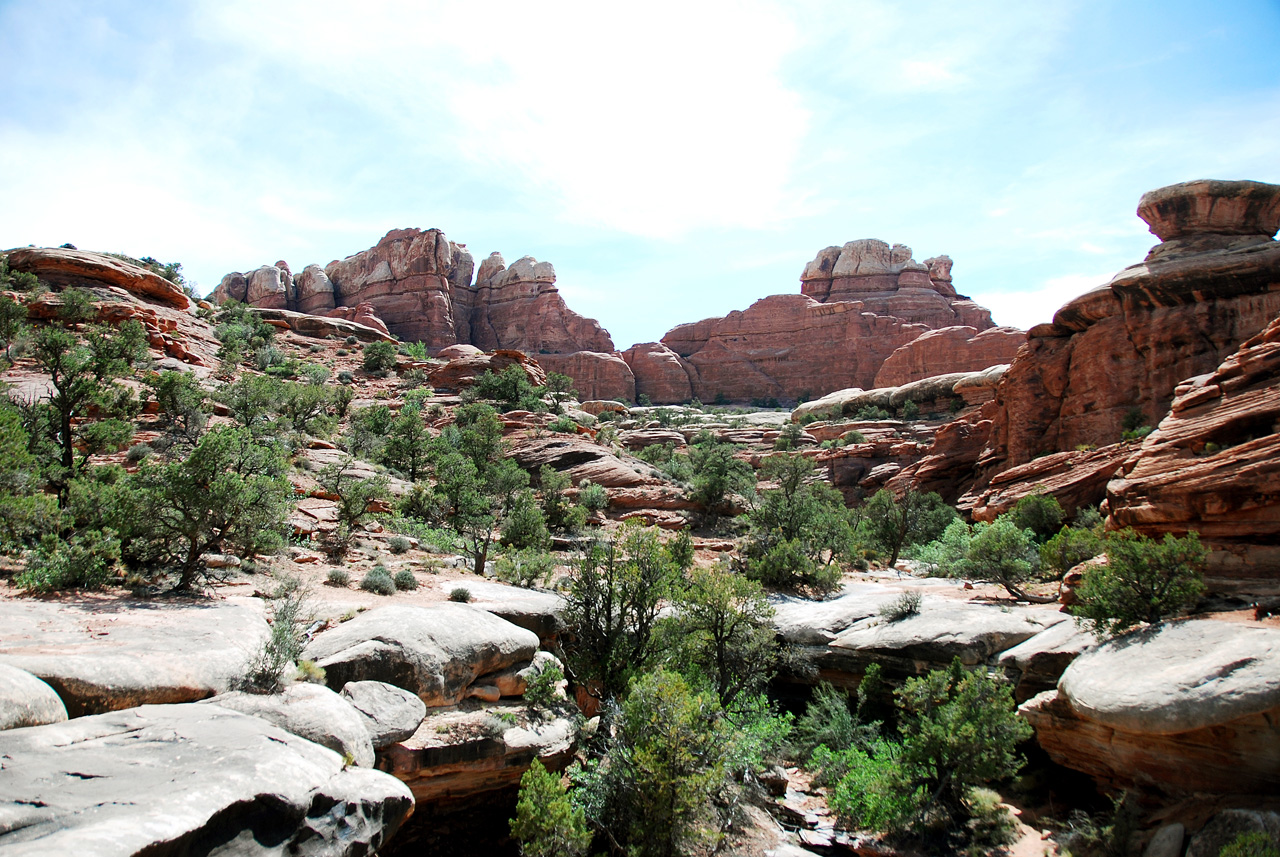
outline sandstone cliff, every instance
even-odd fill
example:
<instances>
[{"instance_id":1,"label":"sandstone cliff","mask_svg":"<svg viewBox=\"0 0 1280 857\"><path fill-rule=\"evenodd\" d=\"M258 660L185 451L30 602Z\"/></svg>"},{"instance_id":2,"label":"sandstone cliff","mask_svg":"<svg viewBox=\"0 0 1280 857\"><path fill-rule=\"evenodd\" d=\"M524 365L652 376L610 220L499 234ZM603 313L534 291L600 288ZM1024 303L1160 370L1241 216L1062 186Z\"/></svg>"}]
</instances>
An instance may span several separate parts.
<instances>
[{"instance_id":1,"label":"sandstone cliff","mask_svg":"<svg viewBox=\"0 0 1280 857\"><path fill-rule=\"evenodd\" d=\"M1021 342L1021 332L1003 328L1001 334L980 338L979 332L993 327L989 311L954 292L950 258L943 256L916 263L908 247L867 239L824 249L803 270L800 295L775 295L763 298L744 311L672 328L659 343L636 347L628 358L636 377L636 390L660 403L686 400L691 395L707 402L721 396L728 399L817 397L844 388L874 386L882 366L894 352L934 328L960 328L949 336L923 343L917 351L901 356L896 374L907 381L941 373L979 369L1011 360Z\"/></svg>"}]
</instances>

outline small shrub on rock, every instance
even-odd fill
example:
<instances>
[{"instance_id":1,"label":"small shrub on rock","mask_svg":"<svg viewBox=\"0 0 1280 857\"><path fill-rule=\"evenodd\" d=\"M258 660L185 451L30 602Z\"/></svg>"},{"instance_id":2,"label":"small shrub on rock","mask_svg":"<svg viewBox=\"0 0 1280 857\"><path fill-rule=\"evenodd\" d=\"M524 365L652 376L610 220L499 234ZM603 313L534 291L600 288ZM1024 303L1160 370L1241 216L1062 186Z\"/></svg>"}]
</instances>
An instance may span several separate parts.
<instances>
[{"instance_id":1,"label":"small shrub on rock","mask_svg":"<svg viewBox=\"0 0 1280 857\"><path fill-rule=\"evenodd\" d=\"M1091 569L1076 592L1078 600L1072 612L1101 636L1116 636L1143 622L1154 624L1176 615L1193 606L1205 588L1201 574L1207 554L1194 531L1181 539L1167 533L1162 541L1153 541L1128 529L1111 535L1104 544L1108 564Z\"/></svg>"},{"instance_id":2,"label":"small shrub on rock","mask_svg":"<svg viewBox=\"0 0 1280 857\"><path fill-rule=\"evenodd\" d=\"M464 603L470 602L472 597L469 589L465 587L456 587L449 592L449 600L453 602Z\"/></svg>"},{"instance_id":3,"label":"small shrub on rock","mask_svg":"<svg viewBox=\"0 0 1280 857\"><path fill-rule=\"evenodd\" d=\"M922 597L920 593L916 591L904 592L894 601L880 609L879 615L888 622L896 622L920 613Z\"/></svg>"},{"instance_id":4,"label":"small shrub on rock","mask_svg":"<svg viewBox=\"0 0 1280 857\"><path fill-rule=\"evenodd\" d=\"M406 553L411 548L411 543L409 539L403 536L397 535L391 537L388 541L388 547L391 553L398 555Z\"/></svg>"},{"instance_id":5,"label":"small shrub on rock","mask_svg":"<svg viewBox=\"0 0 1280 857\"><path fill-rule=\"evenodd\" d=\"M561 699L558 689L558 683L564 680L564 675L560 666L553 662L549 661L544 664L528 678L525 691L523 695L525 702L531 706L552 709Z\"/></svg>"},{"instance_id":6,"label":"small shrub on rock","mask_svg":"<svg viewBox=\"0 0 1280 857\"><path fill-rule=\"evenodd\" d=\"M350 576L346 569L342 568L333 568L327 573L326 585L338 587L345 587L349 585L350 581Z\"/></svg>"}]
</instances>

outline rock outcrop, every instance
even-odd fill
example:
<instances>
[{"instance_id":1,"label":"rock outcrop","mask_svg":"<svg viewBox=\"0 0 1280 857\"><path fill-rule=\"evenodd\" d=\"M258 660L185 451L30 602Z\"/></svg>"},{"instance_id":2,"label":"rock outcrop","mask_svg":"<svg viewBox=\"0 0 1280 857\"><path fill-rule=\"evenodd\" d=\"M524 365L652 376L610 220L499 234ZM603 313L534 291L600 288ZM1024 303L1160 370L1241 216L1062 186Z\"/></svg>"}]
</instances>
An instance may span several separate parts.
<instances>
[{"instance_id":1,"label":"rock outcrop","mask_svg":"<svg viewBox=\"0 0 1280 857\"><path fill-rule=\"evenodd\" d=\"M1082 771L1115 788L1136 788L1170 795L1276 793L1280 779L1280 630L1221 622L1185 620L1133 633L1084 652L1066 668L1056 689L1042 693L1022 705L1019 712L1035 727L1038 743L1060 764Z\"/></svg>"},{"instance_id":2,"label":"rock outcrop","mask_svg":"<svg viewBox=\"0 0 1280 857\"><path fill-rule=\"evenodd\" d=\"M27 671L5 664L0 664L0 730L42 725L68 720L65 705L52 687Z\"/></svg>"},{"instance_id":3,"label":"rock outcrop","mask_svg":"<svg viewBox=\"0 0 1280 857\"><path fill-rule=\"evenodd\" d=\"M0 627L5 628L0 644L0 663L32 673L57 691L72 718L147 704L196 701L226 691L248 671L249 665L270 633L259 607L225 601L186 606L151 603L109 613L96 612L93 602L0 601Z\"/></svg>"},{"instance_id":4,"label":"rock outcrop","mask_svg":"<svg viewBox=\"0 0 1280 857\"><path fill-rule=\"evenodd\" d=\"M110 255L62 248L22 248L8 252L8 263L13 270L34 274L47 284L57 288L91 285L106 285L121 288L130 293L181 310L188 310L193 304L180 286L148 270Z\"/></svg>"},{"instance_id":5,"label":"rock outcrop","mask_svg":"<svg viewBox=\"0 0 1280 857\"><path fill-rule=\"evenodd\" d=\"M5 760L0 792L0 851L13 857L58 854L128 854L173 855L198 853L363 855L375 852L395 833L414 806L410 790L395 778L379 771L345 766L342 756L259 719L214 705L151 705L54 724L0 732L0 757Z\"/></svg>"},{"instance_id":6,"label":"rock outcrop","mask_svg":"<svg viewBox=\"0 0 1280 857\"><path fill-rule=\"evenodd\" d=\"M935 376L963 372L978 372L993 366L1010 364L1026 340L1026 332L1014 327L995 327L980 331L969 326L955 326L925 332L896 350L883 362L873 381L876 388L895 387Z\"/></svg>"},{"instance_id":7,"label":"rock outcrop","mask_svg":"<svg viewBox=\"0 0 1280 857\"><path fill-rule=\"evenodd\" d=\"M1124 463L1120 476L1106 485L1110 527L1130 527L1152 537L1195 530L1211 550L1207 572L1212 588L1242 590L1255 595L1280 595L1280 401L1280 320L1278 316L1261 333L1250 339L1211 373L1193 378L1178 387L1170 413Z\"/></svg>"},{"instance_id":8,"label":"rock outcrop","mask_svg":"<svg viewBox=\"0 0 1280 857\"><path fill-rule=\"evenodd\" d=\"M258 717L291 733L326 747L342 756L351 764L368 768L374 765L374 746L363 719L351 704L328 688L313 684L293 684L274 694L252 694L238 691L219 695L200 704L214 704L226 709Z\"/></svg>"},{"instance_id":9,"label":"rock outcrop","mask_svg":"<svg viewBox=\"0 0 1280 857\"><path fill-rule=\"evenodd\" d=\"M1280 244L1273 240L1280 186L1248 182L1197 181L1160 189L1145 195L1138 212L1164 240L1141 263L1122 270L1108 284L1071 300L1056 313L1052 323L1035 326L999 388L991 439L979 463L983 479L1046 453L1117 442L1129 412L1139 413L1148 425L1156 425L1168 412L1177 387L1186 379L1212 372L1223 360L1280 314Z\"/></svg>"},{"instance_id":10,"label":"rock outcrop","mask_svg":"<svg viewBox=\"0 0 1280 857\"><path fill-rule=\"evenodd\" d=\"M579 396L588 400L615 399L634 401L637 395L635 377L631 368L619 354L588 351L577 351L569 354L536 354L537 361L548 373L556 372L572 378Z\"/></svg>"}]
</instances>

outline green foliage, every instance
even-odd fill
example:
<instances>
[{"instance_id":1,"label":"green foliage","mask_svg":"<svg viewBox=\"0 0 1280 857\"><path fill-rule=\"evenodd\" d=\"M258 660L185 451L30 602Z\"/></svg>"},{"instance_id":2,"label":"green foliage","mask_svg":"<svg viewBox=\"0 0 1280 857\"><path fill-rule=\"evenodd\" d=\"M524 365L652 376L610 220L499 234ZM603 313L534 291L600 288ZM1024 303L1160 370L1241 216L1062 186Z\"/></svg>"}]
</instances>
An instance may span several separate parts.
<instances>
[{"instance_id":1,"label":"green foliage","mask_svg":"<svg viewBox=\"0 0 1280 857\"><path fill-rule=\"evenodd\" d=\"M73 287L62 290L60 297L60 305L58 309L58 317L65 325L72 325L81 324L92 320L97 316L96 299L93 294L83 288Z\"/></svg>"},{"instance_id":2,"label":"green foliage","mask_svg":"<svg viewBox=\"0 0 1280 857\"><path fill-rule=\"evenodd\" d=\"M291 508L292 487L284 475L287 462L276 448L258 443L246 429L218 427L205 434L187 459L159 466L144 461L136 475L119 493L120 514L128 520L120 527L130 531L129 552L144 563L171 567L180 572L176 589L189 590L204 571L201 555L233 549L246 556L282 545L284 522Z\"/></svg>"},{"instance_id":3,"label":"green foliage","mask_svg":"<svg viewBox=\"0 0 1280 857\"><path fill-rule=\"evenodd\" d=\"M159 407L161 425L167 429L170 436L184 446L192 445L197 442L207 426L208 416L205 393L193 373L166 370L159 373L150 373L142 379Z\"/></svg>"},{"instance_id":4,"label":"green foliage","mask_svg":"<svg viewBox=\"0 0 1280 857\"><path fill-rule=\"evenodd\" d=\"M550 544L550 537L542 511L538 506L532 491L525 489L516 494L510 510L502 523L500 540L501 545L514 547L519 549L526 548L544 549Z\"/></svg>"},{"instance_id":5,"label":"green foliage","mask_svg":"<svg viewBox=\"0 0 1280 857\"><path fill-rule=\"evenodd\" d=\"M867 405L858 409L853 418L859 421L881 421L890 419L892 415L888 410L872 405Z\"/></svg>"},{"instance_id":6,"label":"green foliage","mask_svg":"<svg viewBox=\"0 0 1280 857\"><path fill-rule=\"evenodd\" d=\"M1057 533L1063 524L1064 512L1055 497L1039 494L1033 494L1018 501L1009 514L1015 526L1019 529L1032 531L1036 542L1042 544Z\"/></svg>"},{"instance_id":7,"label":"green foliage","mask_svg":"<svg viewBox=\"0 0 1280 857\"><path fill-rule=\"evenodd\" d=\"M826 591L837 584L841 569L838 561L853 550L854 526L840 494L824 482L816 481L812 460L804 457L779 454L766 459L762 468L764 477L778 486L762 493L748 515L750 536L742 551L747 574L767 585L783 587L809 587Z\"/></svg>"},{"instance_id":8,"label":"green foliage","mask_svg":"<svg viewBox=\"0 0 1280 857\"><path fill-rule=\"evenodd\" d=\"M579 486L578 502L581 506L591 512L599 512L607 508L609 500L607 489L588 480L584 480Z\"/></svg>"},{"instance_id":9,"label":"green foliage","mask_svg":"<svg viewBox=\"0 0 1280 857\"><path fill-rule=\"evenodd\" d=\"M427 349L425 343L419 341L404 344L403 348L406 355L416 360L425 360L428 358Z\"/></svg>"},{"instance_id":10,"label":"green foliage","mask_svg":"<svg viewBox=\"0 0 1280 857\"><path fill-rule=\"evenodd\" d=\"M27 323L27 312L25 306L5 296L0 295L0 342L4 343L6 360L12 362L11 346L24 336L29 330Z\"/></svg>"},{"instance_id":11,"label":"green foliage","mask_svg":"<svg viewBox=\"0 0 1280 857\"><path fill-rule=\"evenodd\" d=\"M511 835L520 843L521 857L580 857L588 852L592 839L583 808L573 805L559 777L546 771L541 762L535 759L521 779L515 817L510 822Z\"/></svg>"},{"instance_id":12,"label":"green foliage","mask_svg":"<svg viewBox=\"0 0 1280 857\"><path fill-rule=\"evenodd\" d=\"M774 450L781 451L796 449L800 444L802 440L804 432L802 427L797 423L787 423L782 429L774 444Z\"/></svg>"},{"instance_id":13,"label":"green foliage","mask_svg":"<svg viewBox=\"0 0 1280 857\"><path fill-rule=\"evenodd\" d=\"M503 412L520 409L537 412L545 411L546 407L541 398L543 389L532 385L525 370L518 364L513 363L496 374L487 370L468 391L473 397L496 402Z\"/></svg>"},{"instance_id":14,"label":"green foliage","mask_svg":"<svg viewBox=\"0 0 1280 857\"><path fill-rule=\"evenodd\" d=\"M1218 857L1280 857L1280 849L1267 831L1242 832L1220 850Z\"/></svg>"},{"instance_id":15,"label":"green foliage","mask_svg":"<svg viewBox=\"0 0 1280 857\"><path fill-rule=\"evenodd\" d=\"M590 682L599 683L593 689L603 697L618 697L631 677L647 668L656 654L655 632L661 603L672 592L680 573L662 547L655 530L628 526L618 540L605 540L591 546L583 555L566 597L565 620L575 631L575 639L565 648L566 662L578 684L591 687Z\"/></svg>"},{"instance_id":16,"label":"green foliage","mask_svg":"<svg viewBox=\"0 0 1280 857\"><path fill-rule=\"evenodd\" d=\"M559 691L559 683L564 680L564 672L554 660L546 660L527 678L523 699L529 706L555 710L563 698Z\"/></svg>"},{"instance_id":17,"label":"green foliage","mask_svg":"<svg viewBox=\"0 0 1280 857\"><path fill-rule=\"evenodd\" d=\"M419 582L411 569L400 569L393 577L395 589L399 591L415 591L419 586Z\"/></svg>"},{"instance_id":18,"label":"green foliage","mask_svg":"<svg viewBox=\"0 0 1280 857\"><path fill-rule=\"evenodd\" d=\"M1201 574L1208 554L1194 531L1181 539L1167 533L1162 541L1154 541L1129 530L1110 534L1105 543L1107 564L1090 570L1076 593L1078 600L1072 612L1102 637L1117 635L1143 622L1154 624L1192 607L1205 589Z\"/></svg>"},{"instance_id":19,"label":"green foliage","mask_svg":"<svg viewBox=\"0 0 1280 857\"><path fill-rule=\"evenodd\" d=\"M692 537L687 530L681 530L663 546L673 564L682 572L688 571L693 563L695 550Z\"/></svg>"},{"instance_id":20,"label":"green foliage","mask_svg":"<svg viewBox=\"0 0 1280 857\"><path fill-rule=\"evenodd\" d=\"M898 410L899 416L901 419L910 421L918 418L920 414L919 404L912 400L905 400Z\"/></svg>"},{"instance_id":21,"label":"green foliage","mask_svg":"<svg viewBox=\"0 0 1280 857\"><path fill-rule=\"evenodd\" d=\"M453 602L466 603L470 601L472 597L470 590L468 588L459 586L454 588L450 591L448 596L449 600Z\"/></svg>"},{"instance_id":22,"label":"green foliage","mask_svg":"<svg viewBox=\"0 0 1280 857\"><path fill-rule=\"evenodd\" d=\"M326 493L337 498L338 527L334 534L332 547L335 553L344 553L354 533L354 529L370 512L370 505L385 498L388 488L386 477L362 478L351 470L352 460L348 459L328 465L317 475L317 482Z\"/></svg>"},{"instance_id":23,"label":"green foliage","mask_svg":"<svg viewBox=\"0 0 1280 857\"><path fill-rule=\"evenodd\" d=\"M427 429L419 408L405 406L395 418L390 418L385 432L376 436L383 444L378 460L403 474L411 481L416 481L427 472L431 456L432 435ZM383 422L380 406L365 409L360 413L370 413L376 422ZM369 431L366 425L364 431Z\"/></svg>"},{"instance_id":24,"label":"green foliage","mask_svg":"<svg viewBox=\"0 0 1280 857\"><path fill-rule=\"evenodd\" d=\"M678 665L682 672L703 677L724 709L732 709L739 696L758 693L772 676L778 659L777 644L771 622L774 612L759 584L722 567L691 569L686 586L676 588L671 599L674 616L664 622L671 664Z\"/></svg>"},{"instance_id":25,"label":"green foliage","mask_svg":"<svg viewBox=\"0 0 1280 857\"><path fill-rule=\"evenodd\" d=\"M1042 569L1053 572L1059 577L1075 566L1103 552L1103 539L1091 528L1063 527L1059 532L1045 542L1040 548L1039 552Z\"/></svg>"},{"instance_id":26,"label":"green foliage","mask_svg":"<svg viewBox=\"0 0 1280 857\"><path fill-rule=\"evenodd\" d=\"M838 760L827 760L827 766L838 765L844 771L829 794L828 804L847 827L897 833L907 828L927 800L922 788L903 781L901 766L901 746L889 740L875 740L864 746L852 746L838 754Z\"/></svg>"},{"instance_id":27,"label":"green foliage","mask_svg":"<svg viewBox=\"0 0 1280 857\"><path fill-rule=\"evenodd\" d=\"M872 540L886 557L890 568L896 563L903 548L908 545L928 543L938 537L956 516L955 511L945 503L936 492L923 493L908 489L900 499L886 489L882 489L864 504L864 520Z\"/></svg>"},{"instance_id":28,"label":"green foliage","mask_svg":"<svg viewBox=\"0 0 1280 857\"><path fill-rule=\"evenodd\" d=\"M0 290L9 290L23 292L29 292L37 290L40 285L38 278L33 273L16 271L9 267L7 255L0 256Z\"/></svg>"},{"instance_id":29,"label":"green foliage","mask_svg":"<svg viewBox=\"0 0 1280 857\"><path fill-rule=\"evenodd\" d=\"M499 580L526 588L530 588L538 585L547 586L555 567L555 557L547 551L537 547L531 547L516 551L504 553L495 563L495 575Z\"/></svg>"},{"instance_id":30,"label":"green foliage","mask_svg":"<svg viewBox=\"0 0 1280 857\"><path fill-rule=\"evenodd\" d=\"M695 693L680 675L660 668L634 681L622 708L620 720L620 745L609 760L613 770L613 816L605 823L635 857L674 857L699 847L713 844L719 836L710 798L723 786L727 769L727 731L713 696Z\"/></svg>"},{"instance_id":31,"label":"green foliage","mask_svg":"<svg viewBox=\"0 0 1280 857\"><path fill-rule=\"evenodd\" d=\"M345 588L350 584L350 573L344 568L336 567L330 569L326 577L326 585Z\"/></svg>"},{"instance_id":32,"label":"green foliage","mask_svg":"<svg viewBox=\"0 0 1280 857\"><path fill-rule=\"evenodd\" d=\"M293 431L318 436L325 436L331 431L336 421L328 413L332 403L332 399L328 388L311 384L285 382L278 389L280 397L274 408Z\"/></svg>"},{"instance_id":33,"label":"green foliage","mask_svg":"<svg viewBox=\"0 0 1280 857\"><path fill-rule=\"evenodd\" d=\"M388 570L381 565L376 565L366 573L359 584L360 589L382 595L387 596L395 594L398 588Z\"/></svg>"},{"instance_id":34,"label":"green foliage","mask_svg":"<svg viewBox=\"0 0 1280 857\"><path fill-rule=\"evenodd\" d=\"M255 352L273 340L276 330L274 326L266 322L248 306L235 301L228 301L221 306L215 320L216 326L214 334L221 344L218 354L219 359L227 363L237 363L242 360L245 354Z\"/></svg>"},{"instance_id":35,"label":"green foliage","mask_svg":"<svg viewBox=\"0 0 1280 857\"><path fill-rule=\"evenodd\" d=\"M1032 532L1019 528L1009 516L1001 516L993 523L976 525L965 556L964 568L966 576L998 583L1018 600L1048 602L1057 600L1057 595L1040 597L1028 595L1022 587L1038 569L1039 555Z\"/></svg>"},{"instance_id":36,"label":"green foliage","mask_svg":"<svg viewBox=\"0 0 1280 857\"><path fill-rule=\"evenodd\" d=\"M99 589L111 579L113 568L120 555L120 543L111 530L100 531L92 530L65 540L54 534L45 534L37 546L27 557L25 569L14 578L14 585L21 589L37 592L46 592L69 589Z\"/></svg>"},{"instance_id":37,"label":"green foliage","mask_svg":"<svg viewBox=\"0 0 1280 857\"><path fill-rule=\"evenodd\" d=\"M398 469L406 463L400 456L389 457L384 454L384 450L392 431L392 424L399 418L388 406L379 404L361 408L353 412L349 421L348 431L344 440L346 449L352 454L370 460L383 462ZM422 422L419 414L418 423ZM401 429L411 428L407 425Z\"/></svg>"},{"instance_id":38,"label":"green foliage","mask_svg":"<svg viewBox=\"0 0 1280 857\"><path fill-rule=\"evenodd\" d=\"M384 372L394 367L396 363L396 348L391 342L378 341L366 344L362 351L362 368L367 372Z\"/></svg>"},{"instance_id":39,"label":"green foliage","mask_svg":"<svg viewBox=\"0 0 1280 857\"><path fill-rule=\"evenodd\" d=\"M571 503L566 493L571 485L571 479L567 473L563 473L548 465L543 465L539 472L539 482L542 506L546 519L546 524L553 529L562 530L566 529Z\"/></svg>"},{"instance_id":40,"label":"green foliage","mask_svg":"<svg viewBox=\"0 0 1280 857\"><path fill-rule=\"evenodd\" d=\"M398 555L406 553L412 545L409 539L400 535L394 535L389 538L387 543L389 551L393 554Z\"/></svg>"},{"instance_id":41,"label":"green foliage","mask_svg":"<svg viewBox=\"0 0 1280 857\"><path fill-rule=\"evenodd\" d=\"M689 458L692 469L692 490L689 497L708 511L714 513L721 507L728 494L746 491L755 484L754 474L749 464L734 457L734 445L717 441L707 433L696 439L690 449Z\"/></svg>"},{"instance_id":42,"label":"green foliage","mask_svg":"<svg viewBox=\"0 0 1280 857\"><path fill-rule=\"evenodd\" d=\"M277 404L283 398L282 381L265 376L245 374L232 383L225 386L215 394L215 398L227 408L230 416L235 423L247 429L255 436L262 436L272 431L271 416Z\"/></svg>"},{"instance_id":43,"label":"green foliage","mask_svg":"<svg viewBox=\"0 0 1280 857\"><path fill-rule=\"evenodd\" d=\"M251 662L248 671L239 683L239 689L254 693L277 693L283 690L289 667L297 661L306 643L305 629L313 617L310 602L310 592L297 578L287 577L279 581L269 595L267 610L271 629L269 637Z\"/></svg>"},{"instance_id":44,"label":"green foliage","mask_svg":"<svg viewBox=\"0 0 1280 857\"><path fill-rule=\"evenodd\" d=\"M791 747L798 758L806 759L821 746L841 750L851 746L860 740L862 733L850 707L848 694L827 682L822 682L817 685L803 715L797 719L791 734Z\"/></svg>"},{"instance_id":45,"label":"green foliage","mask_svg":"<svg viewBox=\"0 0 1280 857\"><path fill-rule=\"evenodd\" d=\"M561 373L549 372L545 388L546 392L552 403L552 409L554 413L560 413L565 402L579 395L575 388L573 379Z\"/></svg>"},{"instance_id":46,"label":"green foliage","mask_svg":"<svg viewBox=\"0 0 1280 857\"><path fill-rule=\"evenodd\" d=\"M8 551L30 543L42 534L57 529L59 515L55 499L39 492L41 480L37 458L30 450L31 439L23 427L21 412L0 394L0 551Z\"/></svg>"}]
</instances>

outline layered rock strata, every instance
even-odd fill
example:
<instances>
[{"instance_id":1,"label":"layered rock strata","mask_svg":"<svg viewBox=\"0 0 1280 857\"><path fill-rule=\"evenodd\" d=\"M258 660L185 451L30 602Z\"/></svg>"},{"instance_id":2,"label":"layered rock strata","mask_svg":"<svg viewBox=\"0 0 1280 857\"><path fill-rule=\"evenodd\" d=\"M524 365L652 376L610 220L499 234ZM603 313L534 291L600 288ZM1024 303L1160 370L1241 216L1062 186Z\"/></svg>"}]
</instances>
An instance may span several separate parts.
<instances>
[{"instance_id":1,"label":"layered rock strata","mask_svg":"<svg viewBox=\"0 0 1280 857\"><path fill-rule=\"evenodd\" d=\"M1168 412L1177 388L1185 379L1212 372L1224 359L1280 313L1280 244L1273 239L1280 216L1280 186L1249 182L1196 181L1153 191L1143 197L1138 213L1164 241L1152 249L1143 262L1122 270L1106 285L1073 299L1056 313L1052 323L1035 326L999 388L992 437L979 463L984 478L1045 453L1116 442L1131 411L1139 412L1148 425L1155 425Z\"/></svg>"},{"instance_id":2,"label":"layered rock strata","mask_svg":"<svg viewBox=\"0 0 1280 857\"><path fill-rule=\"evenodd\" d=\"M1124 463L1120 475L1106 486L1110 527L1131 527L1151 537L1196 531L1211 550L1207 574L1214 589L1236 589L1258 595L1280 594L1280 407L1280 320L1279 316L1209 374L1193 378L1178 387L1170 413Z\"/></svg>"}]
</instances>

